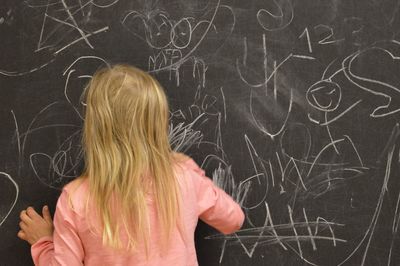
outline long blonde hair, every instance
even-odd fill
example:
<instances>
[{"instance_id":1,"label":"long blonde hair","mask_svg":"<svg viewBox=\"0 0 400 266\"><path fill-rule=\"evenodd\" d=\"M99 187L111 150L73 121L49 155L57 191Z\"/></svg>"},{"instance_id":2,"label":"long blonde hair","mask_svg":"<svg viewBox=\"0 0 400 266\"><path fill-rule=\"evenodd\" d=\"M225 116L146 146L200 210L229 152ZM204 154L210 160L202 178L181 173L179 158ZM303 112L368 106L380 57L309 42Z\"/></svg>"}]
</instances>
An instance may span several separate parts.
<instances>
[{"instance_id":1,"label":"long blonde hair","mask_svg":"<svg viewBox=\"0 0 400 266\"><path fill-rule=\"evenodd\" d=\"M86 108L83 133L83 143L85 158L85 170L84 174L89 180L89 198L94 202L96 211L100 219L103 244L115 248L127 248L133 250L137 248L139 243L144 243L147 251L150 237L147 202L146 198L151 192L157 208L158 220L164 233L162 239L167 244L174 227L177 223L179 214L179 187L174 174L172 162L173 156L168 137L168 121L169 109L166 95L158 82L148 74L134 67L126 65L116 65L97 71L86 88ZM128 246L123 246L120 234L121 228L127 232L128 240ZM118 207L119 213L112 212Z\"/></svg>"}]
</instances>

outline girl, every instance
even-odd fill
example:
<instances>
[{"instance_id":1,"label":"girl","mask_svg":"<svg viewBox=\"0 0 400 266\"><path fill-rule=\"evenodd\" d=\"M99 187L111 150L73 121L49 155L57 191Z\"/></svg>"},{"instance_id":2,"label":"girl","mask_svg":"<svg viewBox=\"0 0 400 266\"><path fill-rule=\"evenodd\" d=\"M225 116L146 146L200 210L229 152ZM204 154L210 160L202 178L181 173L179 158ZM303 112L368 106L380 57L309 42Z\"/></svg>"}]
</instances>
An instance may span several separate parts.
<instances>
[{"instance_id":1,"label":"girl","mask_svg":"<svg viewBox=\"0 0 400 266\"><path fill-rule=\"evenodd\" d=\"M176 266L198 265L194 242L194 231L199 218L225 234L233 233L242 226L244 215L239 205L229 196L211 182L193 160L181 154L173 153L168 140L168 121L169 109L165 93L159 83L148 74L136 68L124 65L117 65L98 71L93 77L85 90L86 108L83 132L83 143L85 163L85 170L82 176L66 185L63 189L57 203L54 219L54 233L52 227L53 222L46 206L43 210L43 217L30 207L21 212L20 230L18 236L30 243L33 260L36 265L172 265Z\"/></svg>"}]
</instances>

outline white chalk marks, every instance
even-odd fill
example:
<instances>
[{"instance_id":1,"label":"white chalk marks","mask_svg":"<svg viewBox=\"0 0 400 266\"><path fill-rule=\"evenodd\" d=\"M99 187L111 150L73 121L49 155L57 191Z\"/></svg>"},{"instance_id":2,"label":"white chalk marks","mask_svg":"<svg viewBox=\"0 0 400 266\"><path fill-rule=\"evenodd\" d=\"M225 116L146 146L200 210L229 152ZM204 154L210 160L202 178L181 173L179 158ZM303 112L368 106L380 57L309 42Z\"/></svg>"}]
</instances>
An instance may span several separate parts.
<instances>
[{"instance_id":1,"label":"white chalk marks","mask_svg":"<svg viewBox=\"0 0 400 266\"><path fill-rule=\"evenodd\" d=\"M262 76L262 80L255 82L250 81L244 74L254 72L247 61L249 50L248 52L247 39L244 37L243 54L242 58L236 58L236 69L240 78L250 89L250 99L249 110L252 120L257 128L272 139L282 133L288 121L292 108L294 100L293 88L290 87L286 84L284 75L278 76L280 69L293 60L313 60L313 57L298 55L291 53L286 57L280 61L270 59L270 55L268 53L266 35L262 34L262 49L263 53L262 68L262 74L257 76ZM263 117L268 113L279 118L274 119L279 121L273 130L271 128L271 121L261 122L267 120ZM289 103L285 104L280 103L285 100ZM256 110L263 110L258 113L256 115ZM284 100L277 98L282 97ZM255 72L259 72L257 69ZM286 105L288 107L282 107Z\"/></svg>"},{"instance_id":2,"label":"white chalk marks","mask_svg":"<svg viewBox=\"0 0 400 266\"><path fill-rule=\"evenodd\" d=\"M18 199L19 195L19 187L18 185L10 175L4 172L0 172L0 180L2 191L3 191L1 196L0 197L0 204L1 202L0 209L0 228L2 225L6 220L12 211ZM11 197L3 198L3 197L5 196L9 196ZM11 191L14 193L9 193L9 191ZM11 202L8 201L11 199Z\"/></svg>"},{"instance_id":3,"label":"white chalk marks","mask_svg":"<svg viewBox=\"0 0 400 266\"><path fill-rule=\"evenodd\" d=\"M258 11L256 16L259 24L264 30L271 31L277 31L282 30L288 26L292 21L294 17L294 11L290 0L273 0L273 5L269 8L263 8Z\"/></svg>"},{"instance_id":4,"label":"white chalk marks","mask_svg":"<svg viewBox=\"0 0 400 266\"><path fill-rule=\"evenodd\" d=\"M82 164L82 152L80 146L80 126L74 124L60 123L44 123L46 116L48 119L48 114L52 112L57 114L57 108L66 107L57 102L53 102L40 110L30 122L28 126L24 128L19 124L14 111L11 111L15 126L15 136L13 142L17 144L18 160L18 175L21 175L23 167L30 166L34 176L42 183L47 186L58 190L63 184L79 175L79 171ZM57 149L53 154L50 152L32 152L30 148L31 142L43 141L42 134L50 134L52 133L57 135ZM60 135L58 131L65 133Z\"/></svg>"},{"instance_id":5,"label":"white chalk marks","mask_svg":"<svg viewBox=\"0 0 400 266\"><path fill-rule=\"evenodd\" d=\"M312 265L316 265L308 260L303 254L302 247L304 243L310 243L315 251L319 250L316 241L328 241L334 248L339 243L345 243L347 240L339 238L335 234L334 229L345 226L342 224L328 221L322 217L318 217L314 220L310 220L307 215L306 209L302 208L303 221L294 221L293 216L293 211L290 206L287 206L287 215L290 223L282 224L274 224L272 215L268 203L265 203L265 221L262 226L239 230L238 232L232 235L225 236L221 235L215 235L207 237L209 239L222 239L229 242L228 245L240 245L243 249L248 257L252 257L256 249L263 246L278 245L284 250L291 250L303 260ZM224 253L222 252L220 262L222 261ZM293 242L296 247L293 247Z\"/></svg>"},{"instance_id":6,"label":"white chalk marks","mask_svg":"<svg viewBox=\"0 0 400 266\"><path fill-rule=\"evenodd\" d=\"M186 16L176 19L165 10L161 9L147 10L140 11L134 10L129 11L121 20L122 25L132 34L147 44L148 48L151 50L151 54L148 58L148 71L155 73L164 72L169 72L169 78L175 80L177 86L181 85L180 81L182 73L181 69L184 64L189 65L192 70L192 77L200 86L205 87L206 80L207 64L201 56L196 55L196 51L201 45L208 35L221 39L226 33L230 34L234 28L235 21L232 9L228 6L220 4L219 0L215 4L206 9L204 14L197 16ZM217 15L221 13L231 17L231 21L227 24L219 25L215 22Z\"/></svg>"},{"instance_id":7,"label":"white chalk marks","mask_svg":"<svg viewBox=\"0 0 400 266\"><path fill-rule=\"evenodd\" d=\"M379 66L376 70L379 73L372 73L379 76L380 72L386 67L394 66L394 68L398 68L400 64L400 57L391 52L392 49L400 47L400 43L393 42L386 44L384 42L381 48L378 42L376 45L354 53L345 58L342 63L344 73L350 82L359 88L369 93L379 97L384 97L385 103L376 107L370 115L373 117L383 117L394 114L400 111L400 106L391 100L399 97L400 89L394 85L393 85L388 82L382 81L365 73L357 73L357 67L354 66L357 60L367 60L370 58L380 58L384 63ZM385 48L388 44L393 47ZM373 61L378 64L377 61Z\"/></svg>"},{"instance_id":8,"label":"white chalk marks","mask_svg":"<svg viewBox=\"0 0 400 266\"><path fill-rule=\"evenodd\" d=\"M43 1L30 0L25 2L32 8L42 10L43 14L42 24L35 53L45 49L51 50L56 55L79 42L83 42L89 47L93 49L95 47L90 40L91 36L107 31L110 27L106 26L101 26L94 29L93 24L98 24L98 19L96 19L97 9L108 8L118 2L118 0L110 1L100 1L102 4L97 3L97 1L85 1L85 2L78 0L74 2L62 0L54 1L43 4Z\"/></svg>"},{"instance_id":9,"label":"white chalk marks","mask_svg":"<svg viewBox=\"0 0 400 266\"><path fill-rule=\"evenodd\" d=\"M96 70L110 65L103 58L96 56L87 56L81 56L74 60L64 71L62 75L65 77L64 94L65 98L67 101L75 111L78 116L83 120L83 107L85 104L83 101L83 97L85 90L87 84L90 79ZM75 91L71 91L71 87L75 89ZM91 71L86 70L90 67Z\"/></svg>"}]
</instances>

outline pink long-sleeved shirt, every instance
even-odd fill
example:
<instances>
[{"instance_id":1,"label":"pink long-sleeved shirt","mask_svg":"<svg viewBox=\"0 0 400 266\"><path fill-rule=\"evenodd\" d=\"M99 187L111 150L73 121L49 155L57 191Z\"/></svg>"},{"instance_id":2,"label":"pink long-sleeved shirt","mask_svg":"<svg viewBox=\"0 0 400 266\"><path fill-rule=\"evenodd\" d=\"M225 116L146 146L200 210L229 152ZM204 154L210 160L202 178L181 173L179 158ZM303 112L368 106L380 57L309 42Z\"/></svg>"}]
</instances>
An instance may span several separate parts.
<instances>
[{"instance_id":1,"label":"pink long-sleeved shirt","mask_svg":"<svg viewBox=\"0 0 400 266\"><path fill-rule=\"evenodd\" d=\"M167 252L161 252L159 245L160 241L160 231L155 206L151 196L148 200L150 228L151 228L150 253L147 260L144 247L139 247L135 252L117 251L103 245L101 236L95 234L89 228L88 222L85 218L85 207L88 190L88 180L75 180L65 186L58 201L54 218L54 225L55 229L53 237L43 237L30 248L35 265L66 265L71 266L80 265L95 266L106 265L148 265L157 266L161 265L186 266L198 265L194 242L194 232L199 218L216 229L225 234L233 233L241 227L244 220L244 214L239 205L228 195L222 190L215 186L193 160L186 160L185 162L177 164L177 176L182 195L181 209L186 237L183 237L177 227L173 232ZM121 239L127 236L122 234Z\"/></svg>"}]
</instances>

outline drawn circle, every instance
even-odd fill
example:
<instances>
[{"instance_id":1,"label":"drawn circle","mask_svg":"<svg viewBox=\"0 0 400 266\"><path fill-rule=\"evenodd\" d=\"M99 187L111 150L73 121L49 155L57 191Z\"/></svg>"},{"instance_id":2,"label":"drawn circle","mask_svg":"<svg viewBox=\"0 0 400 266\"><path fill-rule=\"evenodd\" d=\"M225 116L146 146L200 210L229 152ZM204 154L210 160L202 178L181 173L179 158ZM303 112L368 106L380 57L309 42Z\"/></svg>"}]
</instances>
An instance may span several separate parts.
<instances>
[{"instance_id":1,"label":"drawn circle","mask_svg":"<svg viewBox=\"0 0 400 266\"><path fill-rule=\"evenodd\" d=\"M144 24L146 32L146 41L152 48L157 49L162 49L166 47L171 44L170 35L172 24L170 20L167 15L161 12L154 12L149 15L149 17L144 19Z\"/></svg>"},{"instance_id":2,"label":"drawn circle","mask_svg":"<svg viewBox=\"0 0 400 266\"><path fill-rule=\"evenodd\" d=\"M316 109L326 112L330 112L336 110L340 103L342 95L340 86L338 84L328 80L321 80L312 85L308 90L306 94L306 97L310 105Z\"/></svg>"},{"instance_id":3,"label":"drawn circle","mask_svg":"<svg viewBox=\"0 0 400 266\"><path fill-rule=\"evenodd\" d=\"M190 42L191 42L192 32L192 28L190 20L187 18L183 18L180 20L172 27L171 32L171 40L174 46L178 49L183 49L189 46Z\"/></svg>"},{"instance_id":4,"label":"drawn circle","mask_svg":"<svg viewBox=\"0 0 400 266\"><path fill-rule=\"evenodd\" d=\"M271 11L273 10L263 9L263 8L258 11L256 16L259 24L264 30L271 31L276 31L281 30L285 28L290 25L293 20L294 16L294 10L289 0L283 0L278 3L274 0L275 6L275 12Z\"/></svg>"}]
</instances>

